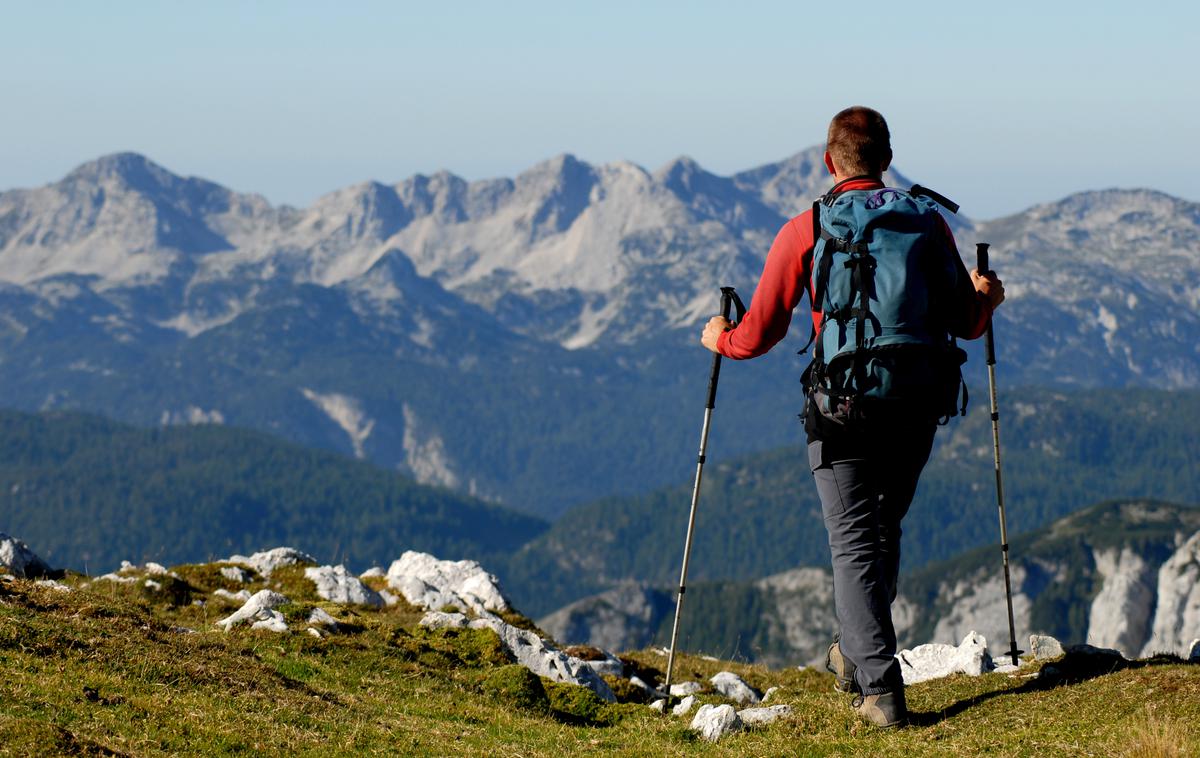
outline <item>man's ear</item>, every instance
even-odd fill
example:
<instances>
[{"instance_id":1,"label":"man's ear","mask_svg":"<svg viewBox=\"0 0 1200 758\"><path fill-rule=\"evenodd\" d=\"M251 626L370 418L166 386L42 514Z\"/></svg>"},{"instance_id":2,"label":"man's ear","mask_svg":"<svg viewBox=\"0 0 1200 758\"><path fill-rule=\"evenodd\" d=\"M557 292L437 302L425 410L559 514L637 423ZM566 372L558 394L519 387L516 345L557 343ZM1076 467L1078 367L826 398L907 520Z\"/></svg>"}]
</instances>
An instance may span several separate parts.
<instances>
[{"instance_id":1,"label":"man's ear","mask_svg":"<svg viewBox=\"0 0 1200 758\"><path fill-rule=\"evenodd\" d=\"M887 155L881 167L881 173L886 172L890 166L893 156L891 149L889 148L887 152Z\"/></svg>"},{"instance_id":2,"label":"man's ear","mask_svg":"<svg viewBox=\"0 0 1200 758\"><path fill-rule=\"evenodd\" d=\"M832 156L827 149L824 153L824 163L826 167L831 175L836 175L837 171L833 162Z\"/></svg>"}]
</instances>

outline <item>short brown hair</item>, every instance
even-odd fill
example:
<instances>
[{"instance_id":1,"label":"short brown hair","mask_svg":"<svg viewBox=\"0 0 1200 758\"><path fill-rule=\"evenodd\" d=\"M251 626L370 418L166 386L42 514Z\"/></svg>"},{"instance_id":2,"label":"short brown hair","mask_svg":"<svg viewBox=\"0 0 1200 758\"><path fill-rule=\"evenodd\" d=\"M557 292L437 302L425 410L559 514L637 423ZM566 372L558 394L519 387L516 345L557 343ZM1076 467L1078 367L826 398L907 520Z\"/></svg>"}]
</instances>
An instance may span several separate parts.
<instances>
[{"instance_id":1,"label":"short brown hair","mask_svg":"<svg viewBox=\"0 0 1200 758\"><path fill-rule=\"evenodd\" d=\"M861 106L853 106L838 113L830 123L827 139L827 147L840 173L848 176L881 174L890 162L892 155L890 144L890 134L886 121L878 111Z\"/></svg>"}]
</instances>

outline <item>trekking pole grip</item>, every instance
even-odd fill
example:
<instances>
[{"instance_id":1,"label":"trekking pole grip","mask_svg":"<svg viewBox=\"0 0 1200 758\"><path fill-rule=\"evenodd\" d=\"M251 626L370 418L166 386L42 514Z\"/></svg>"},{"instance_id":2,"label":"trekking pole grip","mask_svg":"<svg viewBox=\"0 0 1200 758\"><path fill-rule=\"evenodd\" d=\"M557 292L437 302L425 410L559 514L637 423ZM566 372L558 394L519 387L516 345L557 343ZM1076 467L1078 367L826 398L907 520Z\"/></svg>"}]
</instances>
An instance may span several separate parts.
<instances>
[{"instance_id":1,"label":"trekking pole grip","mask_svg":"<svg viewBox=\"0 0 1200 758\"><path fill-rule=\"evenodd\" d=\"M990 246L989 243L977 243L977 270L980 275L986 275L989 271L989 259L988 250ZM994 366L996 362L995 353L994 337L991 319L989 318L986 334L986 359L987 365Z\"/></svg>"},{"instance_id":2,"label":"trekking pole grip","mask_svg":"<svg viewBox=\"0 0 1200 758\"><path fill-rule=\"evenodd\" d=\"M715 406L715 401L721 365L721 357L720 353L714 353L707 394L706 408L712 410ZM731 314L733 293L731 288L722 288L721 305L721 316L728 321Z\"/></svg>"}]
</instances>

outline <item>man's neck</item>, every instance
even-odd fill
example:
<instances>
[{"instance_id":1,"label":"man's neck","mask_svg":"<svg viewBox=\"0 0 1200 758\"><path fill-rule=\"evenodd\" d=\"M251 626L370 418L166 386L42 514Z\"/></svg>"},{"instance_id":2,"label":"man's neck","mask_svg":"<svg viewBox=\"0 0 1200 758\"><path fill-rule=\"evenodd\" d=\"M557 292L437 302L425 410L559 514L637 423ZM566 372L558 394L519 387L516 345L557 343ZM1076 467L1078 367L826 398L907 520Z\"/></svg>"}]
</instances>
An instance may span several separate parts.
<instances>
[{"instance_id":1,"label":"man's neck","mask_svg":"<svg viewBox=\"0 0 1200 758\"><path fill-rule=\"evenodd\" d=\"M851 179L872 180L882 183L882 174L858 175L852 175L844 176L840 174L834 174L834 181L835 185Z\"/></svg>"}]
</instances>

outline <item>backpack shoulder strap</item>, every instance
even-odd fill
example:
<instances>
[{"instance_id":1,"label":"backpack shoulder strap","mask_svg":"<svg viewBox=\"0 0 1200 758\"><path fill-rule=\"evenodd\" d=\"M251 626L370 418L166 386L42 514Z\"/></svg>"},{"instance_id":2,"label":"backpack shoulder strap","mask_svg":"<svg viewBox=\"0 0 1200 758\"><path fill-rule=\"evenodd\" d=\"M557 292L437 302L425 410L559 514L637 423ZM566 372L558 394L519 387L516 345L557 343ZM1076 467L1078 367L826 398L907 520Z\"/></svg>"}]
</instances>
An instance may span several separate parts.
<instances>
[{"instance_id":1,"label":"backpack shoulder strap","mask_svg":"<svg viewBox=\"0 0 1200 758\"><path fill-rule=\"evenodd\" d=\"M816 276L811 295L811 311L823 310L824 291L828 281L829 265L822 265L823 272ZM821 197L812 204L812 235L814 263L818 244L822 237L823 230L820 218ZM802 355L806 353L817 337L815 322L811 326L809 341L797 353ZM831 257L826 255L822 260L822 264Z\"/></svg>"}]
</instances>

